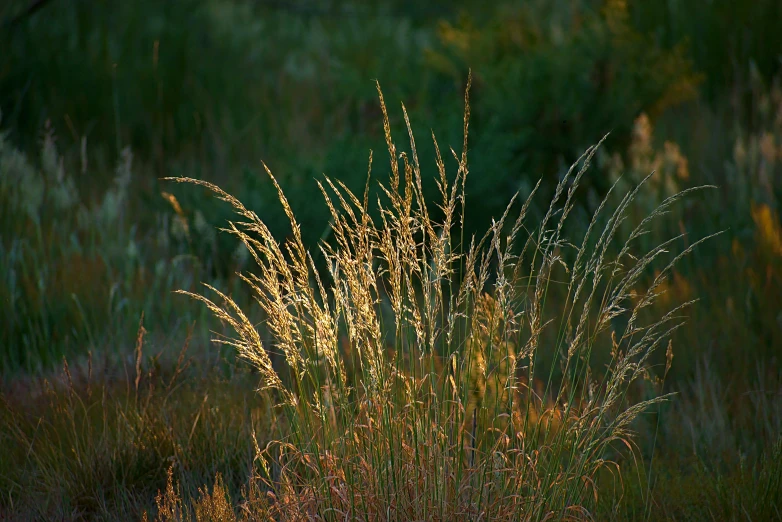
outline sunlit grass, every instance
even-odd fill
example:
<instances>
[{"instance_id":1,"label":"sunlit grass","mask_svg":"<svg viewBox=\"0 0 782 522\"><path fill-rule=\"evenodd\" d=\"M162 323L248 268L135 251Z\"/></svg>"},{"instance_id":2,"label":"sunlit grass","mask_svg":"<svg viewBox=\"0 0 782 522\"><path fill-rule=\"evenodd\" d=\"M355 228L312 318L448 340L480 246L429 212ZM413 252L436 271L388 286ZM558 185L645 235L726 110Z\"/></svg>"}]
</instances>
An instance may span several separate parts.
<instances>
[{"instance_id":1,"label":"sunlit grass","mask_svg":"<svg viewBox=\"0 0 782 522\"><path fill-rule=\"evenodd\" d=\"M690 303L679 303L651 322L642 322L641 311L653 304L669 270L702 240L692 242L678 254L665 257L673 239L644 252L636 251L636 240L688 190L666 198L622 238L619 228L646 178L609 209L609 195L600 203L583 237L572 241L565 234L575 195L597 148L592 146L561 180L541 222L531 225L526 213L536 191L532 191L517 210L514 199L483 237L466 238L460 233L469 204L465 201L469 106L465 97L464 141L455 177L450 180L435 140L441 200L436 207L424 200L419 159L408 119L409 151L400 152L392 139L385 103L379 90L391 171L390 181L379 183L383 197L369 202L369 177L363 198L329 177L319 186L329 209L334 240L319 247L329 269L321 275L302 240L299 225L283 192L267 168L291 225L291 237L280 245L257 215L219 187L196 179L176 179L208 187L233 207L241 219L226 229L243 241L259 268L242 276L263 311L270 343L231 297L211 287L218 301L192 293L238 336L216 340L231 345L260 372L263 390L271 392L291 431L259 452L260 479L270 498L262 513L275 518L447 520L462 518L512 519L587 518L598 504L597 474L606 468L619 469L612 458L621 447L633 448L632 424L639 415L666 397L636 398L631 386L648 375L650 354L665 347L669 334L681 325L680 311ZM648 266L665 259L655 279L640 295L636 289ZM564 293L549 301L549 287L564 281ZM594 359L599 352L610 354L605 368L595 368ZM538 380L545 385L540 396L528 384ZM627 317L624 329L615 330L613 319ZM666 372L674 355L668 342ZM370 214L372 204L377 205L380 220Z\"/></svg>"}]
</instances>

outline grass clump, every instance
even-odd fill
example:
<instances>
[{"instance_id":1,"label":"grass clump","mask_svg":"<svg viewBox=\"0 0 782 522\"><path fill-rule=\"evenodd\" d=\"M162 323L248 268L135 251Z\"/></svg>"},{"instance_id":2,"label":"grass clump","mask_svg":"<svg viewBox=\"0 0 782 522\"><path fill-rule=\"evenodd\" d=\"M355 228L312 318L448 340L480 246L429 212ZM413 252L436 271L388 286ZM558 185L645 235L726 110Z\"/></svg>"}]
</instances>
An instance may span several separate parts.
<instances>
[{"instance_id":1,"label":"grass clump","mask_svg":"<svg viewBox=\"0 0 782 522\"><path fill-rule=\"evenodd\" d=\"M467 86L461 155L451 151L457 165L456 177L449 181L443 157L434 139L440 203L433 207L423 197L421 165L405 108L411 150L400 153L392 139L386 106L378 86L391 171L371 211L368 177L363 198L329 177L319 186L331 215L332 241L319 245L326 269L321 271L302 241L300 227L283 192L267 168L291 226L291 236L280 245L261 219L233 196L205 180L174 178L205 186L234 207L241 219L226 229L244 243L260 270L241 275L265 314L265 334L228 295L208 285L218 299L190 293L237 333L233 338L219 337L259 371L262 387L276 399L281 421L277 440L258 450L258 487L267 491L255 515L280 519L372 519L409 520L589 518L599 503L598 475L617 472L623 446L633 450L633 423L646 410L668 396L643 391L643 378L651 378L650 357L680 324L685 303L646 323L642 312L657 298L661 283L677 262L702 240L667 258L652 283L640 291L642 276L676 244L676 237L643 252L636 252L637 239L688 190L667 198L623 237L621 224L647 178L621 198L613 212L608 212L609 193L597 208L578 243L566 238L574 228L567 223L581 182L598 147L591 147L559 182L547 211L538 224L531 227L527 212L537 189L515 210L516 196L482 237L463 237L469 110ZM664 376L674 354L668 341Z\"/></svg>"}]
</instances>

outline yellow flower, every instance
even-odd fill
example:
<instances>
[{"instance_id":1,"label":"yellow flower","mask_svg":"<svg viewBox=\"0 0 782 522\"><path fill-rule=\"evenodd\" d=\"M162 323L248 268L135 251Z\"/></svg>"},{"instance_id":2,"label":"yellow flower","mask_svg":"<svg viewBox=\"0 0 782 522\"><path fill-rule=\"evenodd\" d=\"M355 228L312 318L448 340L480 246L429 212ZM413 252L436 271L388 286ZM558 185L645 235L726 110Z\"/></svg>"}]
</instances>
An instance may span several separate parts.
<instances>
[{"instance_id":1,"label":"yellow flower","mask_svg":"<svg viewBox=\"0 0 782 522\"><path fill-rule=\"evenodd\" d=\"M775 255L782 256L782 228L780 225L778 217L767 204L756 205L753 201L751 208L752 218L756 225L758 234L763 242Z\"/></svg>"}]
</instances>

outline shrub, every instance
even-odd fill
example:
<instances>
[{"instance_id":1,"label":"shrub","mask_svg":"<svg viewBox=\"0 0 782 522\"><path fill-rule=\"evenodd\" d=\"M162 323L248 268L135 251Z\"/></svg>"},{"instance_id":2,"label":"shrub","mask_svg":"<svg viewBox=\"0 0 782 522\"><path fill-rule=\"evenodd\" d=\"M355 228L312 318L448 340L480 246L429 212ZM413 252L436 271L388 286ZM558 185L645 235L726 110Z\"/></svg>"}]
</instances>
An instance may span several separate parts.
<instances>
[{"instance_id":1,"label":"shrub","mask_svg":"<svg viewBox=\"0 0 782 522\"><path fill-rule=\"evenodd\" d=\"M427 56L432 67L453 78L468 66L475 64L477 85L475 108L476 125L481 129L475 140L472 169L476 174L468 185L468 191L474 198L470 220L481 218L472 225L483 227L491 215L502 211L506 192L527 191L542 173L556 173L561 176L545 176L541 189L544 199L552 195L557 182L568 166L595 137L611 132L613 142L622 147L630 141L633 133L632 122L644 111L653 120L665 110L695 97L701 77L695 71L683 45L661 49L649 35L639 32L632 24L628 3L622 0L608 0L599 2L500 2L484 22L467 16L455 23L443 22L438 29L439 44L431 48ZM578 204L592 212L586 198L593 190L598 201L612 185L608 179L597 176L584 180L585 186L578 197ZM546 212L545 204L532 205L539 218Z\"/></svg>"}]
</instances>

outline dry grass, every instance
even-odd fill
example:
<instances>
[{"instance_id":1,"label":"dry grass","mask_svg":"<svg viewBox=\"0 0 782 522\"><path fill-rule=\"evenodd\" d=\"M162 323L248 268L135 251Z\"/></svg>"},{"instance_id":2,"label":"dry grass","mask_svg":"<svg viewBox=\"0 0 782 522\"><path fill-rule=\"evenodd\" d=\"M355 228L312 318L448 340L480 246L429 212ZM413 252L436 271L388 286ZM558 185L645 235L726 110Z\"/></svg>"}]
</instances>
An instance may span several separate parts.
<instances>
[{"instance_id":1,"label":"dry grass","mask_svg":"<svg viewBox=\"0 0 782 522\"><path fill-rule=\"evenodd\" d=\"M0 485L2 508L0 515L12 520L137 520L154 505L155 492L166 485L166 470L172 471L188 498L219 472L235 490L246 481L254 453L252 434L270 432L270 403L252 394L254 378L236 373L230 380L220 376L219 369L191 357L186 346L172 360L151 350L140 329L135 356L119 368L100 358L64 363L62 373L42 379L17 380L0 389L0 444L5 450L0 458Z\"/></svg>"},{"instance_id":2,"label":"dry grass","mask_svg":"<svg viewBox=\"0 0 782 522\"><path fill-rule=\"evenodd\" d=\"M605 196L578 245L568 240L568 220L579 185L598 147L591 147L558 184L547 213L536 226L529 225L526 214L536 190L515 211L516 196L483 237L463 238L469 111L469 82L465 97L464 138L455 178L450 181L435 139L440 201L435 208L426 203L415 140L403 105L411 150L400 153L392 139L386 106L379 88L391 174L371 210L369 177L363 198L329 177L319 186L331 213L332 241L319 247L329 269L322 275L301 240L300 228L286 198L267 167L291 226L291 237L280 245L260 218L230 194L203 180L173 178L207 187L233 206L241 219L226 229L243 241L260 269L242 276L264 313L271 344L229 296L207 285L218 300L191 293L236 332L236 337L216 340L232 346L261 373L262 389L274 395L290 432L258 451L259 487L267 492L252 517L280 519L445 520L465 519L525 520L589 518L598 501L597 474L617 467L618 447L632 448L632 423L643 411L667 397L661 395L638 401L631 392L633 383L649 376L649 358L681 323L682 303L654 322L641 324L641 311L654 302L673 265L702 241L692 242L679 254L669 256L646 291L636 292L641 276L675 244L676 237L645 252L635 252L637 239L688 190L667 198L623 238L620 225L646 179L626 194L611 214ZM195 512L223 512L219 484L211 495L204 492ZM551 286L564 289L564 299L546 300ZM609 353L605 369L594 368L596 353ZM627 325L617 331L614 321L621 316ZM668 342L666 373L673 354ZM537 392L528 384L543 381Z\"/></svg>"}]
</instances>

